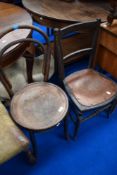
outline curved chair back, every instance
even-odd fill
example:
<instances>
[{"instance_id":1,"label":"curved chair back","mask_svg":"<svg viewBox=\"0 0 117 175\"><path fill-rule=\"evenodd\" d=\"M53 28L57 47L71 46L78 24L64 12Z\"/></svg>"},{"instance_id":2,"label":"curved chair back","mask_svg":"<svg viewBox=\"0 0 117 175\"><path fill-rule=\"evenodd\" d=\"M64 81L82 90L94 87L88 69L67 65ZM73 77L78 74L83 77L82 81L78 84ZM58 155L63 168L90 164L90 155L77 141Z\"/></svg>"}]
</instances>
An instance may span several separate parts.
<instances>
[{"instance_id":1,"label":"curved chair back","mask_svg":"<svg viewBox=\"0 0 117 175\"><path fill-rule=\"evenodd\" d=\"M43 66L42 72L44 76L44 81L47 81L48 79L49 74L50 60L50 56L51 52L50 47L50 43L48 38L46 34L38 28L33 26L23 25L21 26L14 26L6 31L0 35L0 39L1 38L10 32L15 30L22 29L28 29L37 31L37 32L43 36L46 42L46 45L44 45L37 40L30 38L16 40L11 42L5 46L4 46L0 52L0 78L5 87L6 87L7 91L9 91L8 89L11 87L10 84L5 76L3 72L3 68L10 65L16 61L16 59L14 60L12 56L12 60L4 56L7 54L15 47L20 44L26 44L27 46L27 47L31 44L33 44L33 47L37 49L39 49L39 51L43 52L44 55ZM8 94L11 96L12 93L10 93Z\"/></svg>"}]
</instances>

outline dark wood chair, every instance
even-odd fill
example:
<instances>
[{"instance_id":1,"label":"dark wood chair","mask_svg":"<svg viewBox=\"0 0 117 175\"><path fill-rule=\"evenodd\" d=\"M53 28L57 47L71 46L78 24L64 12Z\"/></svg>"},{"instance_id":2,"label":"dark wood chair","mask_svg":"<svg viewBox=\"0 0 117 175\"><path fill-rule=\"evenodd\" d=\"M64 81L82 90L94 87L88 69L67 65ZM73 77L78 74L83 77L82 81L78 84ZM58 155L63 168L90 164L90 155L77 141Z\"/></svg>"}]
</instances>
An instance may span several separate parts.
<instances>
[{"instance_id":1,"label":"dark wood chair","mask_svg":"<svg viewBox=\"0 0 117 175\"><path fill-rule=\"evenodd\" d=\"M7 78L4 74L3 66L0 67L0 72L1 80L6 89L11 97L13 97L13 98L11 102L11 114L15 122L21 126L29 130L31 142L32 144L32 150L33 151L29 152L29 157L31 162L36 160L36 146L33 132L35 131L39 131L46 130L57 125L60 121L64 119L64 126L65 136L68 140L67 123L67 122L68 100L66 95L62 89L55 85L51 83L47 83L49 73L50 59L51 58L50 43L48 37L42 31L35 27L31 26L18 26L19 29L32 29L36 31L41 33L44 37L46 41L46 47L45 47L38 41L31 38L17 40L10 43L3 48L0 52L0 65L3 65L4 61L4 56L7 50L12 47L18 44L24 43L29 45L30 43L33 44L34 48L39 49L43 54L44 52L43 66L43 70L42 70L44 77L43 76L44 82L39 82L31 83L26 86L20 90L13 96L13 92L9 82ZM31 70L33 64L34 58L32 61L32 55L29 65L30 63ZM11 29L4 33L7 33L15 29ZM29 58L31 54L27 53L27 55L30 54L26 58L30 59Z\"/></svg>"},{"instance_id":2,"label":"dark wood chair","mask_svg":"<svg viewBox=\"0 0 117 175\"><path fill-rule=\"evenodd\" d=\"M96 115L100 112L102 111L106 111L109 115L113 110L116 105L117 101L117 86L115 82L114 82L105 75L100 73L94 68L93 63L95 60L95 55L96 47L98 32L99 32L100 20L89 22L88 22L71 25L61 29L56 29L54 30L55 38L55 54L58 61L58 68L59 74L60 84L66 91L70 99L71 103L70 103L73 109L77 116L77 120L75 121L75 125L74 138L77 138L77 134L80 123L86 120L91 118ZM70 34L75 32L82 36L82 38L83 38L88 35L92 36L92 42L90 43L90 47L80 49L63 57L62 50L61 42L63 37ZM64 67L63 60L66 60L74 56L88 56L89 54L89 64L88 68L83 70L77 71L73 73L66 77L65 78L64 71ZM83 115L85 111L87 111L92 112L88 116L84 118ZM81 39L80 37L80 42L82 42Z\"/></svg>"}]
</instances>

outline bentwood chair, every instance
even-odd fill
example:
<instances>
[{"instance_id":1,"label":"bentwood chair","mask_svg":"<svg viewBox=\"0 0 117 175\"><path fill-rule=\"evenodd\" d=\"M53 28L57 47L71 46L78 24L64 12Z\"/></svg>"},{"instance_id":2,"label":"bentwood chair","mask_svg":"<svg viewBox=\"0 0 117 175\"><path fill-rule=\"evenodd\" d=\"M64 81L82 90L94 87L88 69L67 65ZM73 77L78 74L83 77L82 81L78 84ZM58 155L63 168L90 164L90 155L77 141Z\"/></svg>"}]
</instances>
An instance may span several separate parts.
<instances>
[{"instance_id":1,"label":"bentwood chair","mask_svg":"<svg viewBox=\"0 0 117 175\"><path fill-rule=\"evenodd\" d=\"M22 151L27 151L29 143L28 139L26 138L22 132L15 124L12 120L4 106L0 101L0 164L2 164L4 163Z\"/></svg>"},{"instance_id":2,"label":"bentwood chair","mask_svg":"<svg viewBox=\"0 0 117 175\"><path fill-rule=\"evenodd\" d=\"M12 48L9 49L4 56L4 57L0 63L0 67L4 69L8 79L14 84L13 89L14 93L15 92L25 85L28 81L28 83L35 81L41 81L43 78L42 71L41 71L43 64L43 56L40 50L38 51L40 54L40 55L37 59L37 55L35 54L36 50L35 51L36 47L33 46L33 44L29 46L28 42L26 43L24 43L20 44L20 48L19 50L19 45L15 46L12 53ZM18 30L20 30L23 32L25 32L25 30L30 30L30 34L33 31L34 27L32 26L25 26L19 27L17 28L17 25L16 25L0 34L0 38L1 42L5 42L4 41L10 33L14 35L17 31ZM12 91L11 93L10 90L11 86L6 79L2 72L1 71L0 78L2 82L8 90L11 97L12 95ZM0 83L0 92L2 96L2 97L9 98L2 85ZM53 73L54 67L53 60L51 60L49 74L49 78ZM46 38L46 35L42 31L37 28L36 32L40 34L42 37ZM16 30L15 32L14 30L15 26L17 30ZM25 69L28 72L26 73L25 73ZM3 48L5 45L6 44L3 44ZM26 75L27 73L27 78L26 80ZM30 35L27 37L30 38ZM32 75L32 71L33 73L33 78ZM17 79L19 79L18 83L17 80ZM15 61L18 60L17 62ZM34 60L35 58L35 62Z\"/></svg>"},{"instance_id":3,"label":"bentwood chair","mask_svg":"<svg viewBox=\"0 0 117 175\"><path fill-rule=\"evenodd\" d=\"M51 54L50 47L50 43L48 37L42 31L35 27L31 26L19 26L18 28L32 29L41 33L44 37L46 41L46 47L38 41L31 38L17 40L10 43L3 48L0 52L0 64L1 66L4 61L4 56L6 52L9 48L13 47L17 44L25 43L28 44L33 44L34 48L41 50L44 56L43 63L43 78L44 82L39 82L31 83L22 88L13 96L13 93L12 89L8 82L7 77L5 77L2 66L0 68L0 73L2 82L9 94L12 98L10 111L14 121L19 125L29 130L31 142L32 144L32 150L29 154L30 161L32 162L36 161L36 146L33 132L35 131L39 131L46 130L57 125L60 121L64 119L64 129L66 138L68 139L67 124L68 99L66 95L63 90L59 87L51 83L47 82L49 75L50 58ZM11 29L8 31L14 30L16 29Z\"/></svg>"},{"instance_id":4,"label":"bentwood chair","mask_svg":"<svg viewBox=\"0 0 117 175\"><path fill-rule=\"evenodd\" d=\"M71 102L72 103L70 103L73 109L77 116L75 123L74 138L77 138L77 134L80 123L86 120L91 118L96 115L100 112L102 111L106 111L109 115L113 110L116 105L117 101L117 85L114 81L110 79L105 75L96 70L96 69L94 65L95 59L95 54L97 41L98 31L99 33L100 20L96 20L98 21L94 21L81 23L74 24L61 29L55 29L54 34L55 32L55 50L56 60L58 60L58 68L59 74L60 84L66 91L68 95ZM79 37L82 36L82 38L90 34L92 37L89 47L85 48L81 48L78 50L63 57L61 41L64 36L69 35L69 38L71 33L75 35L75 33L79 33ZM64 72L64 66L63 61L73 57L73 56L77 56L77 58L78 58L82 56L89 56L89 64L87 69L81 70L75 72L70 74L69 76L65 77ZM90 115L83 117L84 112L87 112L85 111L89 111ZM82 42L81 39L80 37L80 42ZM100 66L101 68L101 63Z\"/></svg>"}]
</instances>

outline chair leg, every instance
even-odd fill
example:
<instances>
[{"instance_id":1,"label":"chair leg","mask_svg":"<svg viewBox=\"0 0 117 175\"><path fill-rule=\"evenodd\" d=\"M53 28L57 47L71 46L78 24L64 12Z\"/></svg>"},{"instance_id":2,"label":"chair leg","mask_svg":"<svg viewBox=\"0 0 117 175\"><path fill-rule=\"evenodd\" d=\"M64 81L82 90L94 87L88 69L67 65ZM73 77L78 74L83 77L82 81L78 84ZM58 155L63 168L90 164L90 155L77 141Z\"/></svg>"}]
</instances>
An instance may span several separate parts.
<instances>
[{"instance_id":1,"label":"chair leg","mask_svg":"<svg viewBox=\"0 0 117 175\"><path fill-rule=\"evenodd\" d=\"M49 36L53 35L54 31L53 32L53 28L51 28L47 27L47 35Z\"/></svg>"},{"instance_id":2,"label":"chair leg","mask_svg":"<svg viewBox=\"0 0 117 175\"><path fill-rule=\"evenodd\" d=\"M47 27L47 35L50 36L50 29L51 28Z\"/></svg>"},{"instance_id":3,"label":"chair leg","mask_svg":"<svg viewBox=\"0 0 117 175\"><path fill-rule=\"evenodd\" d=\"M66 139L69 140L70 140L70 139L68 131L68 115L66 115L66 117L64 119L64 134Z\"/></svg>"},{"instance_id":4,"label":"chair leg","mask_svg":"<svg viewBox=\"0 0 117 175\"><path fill-rule=\"evenodd\" d=\"M31 164L35 164L37 159L37 153L36 142L33 131L29 131L31 144L32 148L32 151L28 150L30 151L27 152L29 161Z\"/></svg>"},{"instance_id":5,"label":"chair leg","mask_svg":"<svg viewBox=\"0 0 117 175\"><path fill-rule=\"evenodd\" d=\"M71 109L74 114L75 114L75 119L72 115L71 113L70 116L70 117L73 122L75 126L73 135L73 139L76 140L77 138L78 132L80 125L80 117L82 116L82 112L77 110L74 106L72 102L73 101L70 101Z\"/></svg>"},{"instance_id":6,"label":"chair leg","mask_svg":"<svg viewBox=\"0 0 117 175\"><path fill-rule=\"evenodd\" d=\"M107 114L107 118L109 118L111 114L114 110L117 105L117 100L115 100L112 104L107 110L106 112Z\"/></svg>"},{"instance_id":7,"label":"chair leg","mask_svg":"<svg viewBox=\"0 0 117 175\"><path fill-rule=\"evenodd\" d=\"M110 116L110 107L106 112L107 117L109 120Z\"/></svg>"},{"instance_id":8,"label":"chair leg","mask_svg":"<svg viewBox=\"0 0 117 175\"><path fill-rule=\"evenodd\" d=\"M80 121L78 117L75 123L74 136L73 137L75 141L77 138L78 132L80 125Z\"/></svg>"}]
</instances>

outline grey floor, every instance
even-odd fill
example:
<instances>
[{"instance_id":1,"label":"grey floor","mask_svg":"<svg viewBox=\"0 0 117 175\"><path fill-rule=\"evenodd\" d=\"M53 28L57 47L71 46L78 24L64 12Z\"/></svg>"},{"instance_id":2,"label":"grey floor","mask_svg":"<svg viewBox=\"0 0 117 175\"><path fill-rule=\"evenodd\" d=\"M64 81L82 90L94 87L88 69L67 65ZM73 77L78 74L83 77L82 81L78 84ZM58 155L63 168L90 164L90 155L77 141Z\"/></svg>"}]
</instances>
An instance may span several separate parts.
<instances>
[{"instance_id":1,"label":"grey floor","mask_svg":"<svg viewBox=\"0 0 117 175\"><path fill-rule=\"evenodd\" d=\"M13 86L12 87L14 92L18 91L20 89L24 86L26 85L26 69L25 60L22 56L16 63L9 67L4 70L5 73L8 78ZM35 58L35 61L33 69L33 77L34 81L39 82L37 81L42 81L43 79L42 69L43 59L43 54L42 56ZM9 98L9 97L5 89L1 83L0 84L0 96ZM50 71L50 78L53 73L54 69L54 65L53 58L51 58Z\"/></svg>"}]
</instances>

